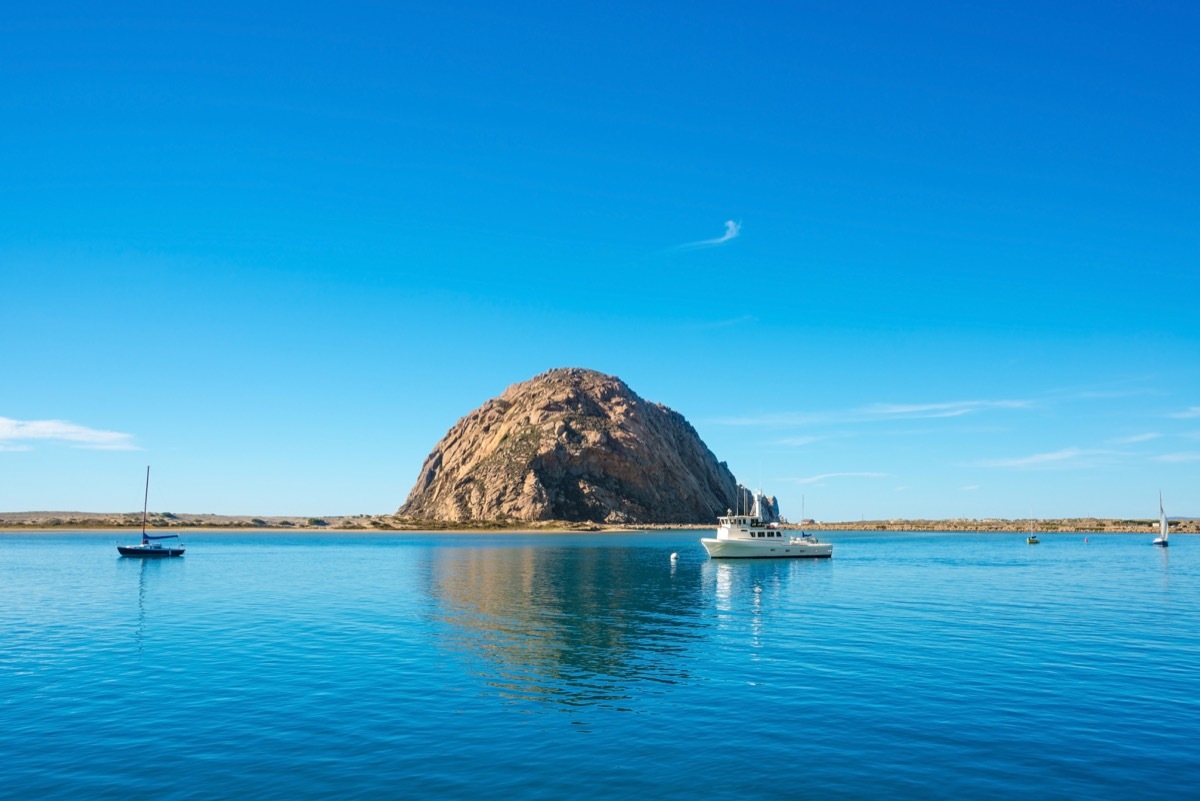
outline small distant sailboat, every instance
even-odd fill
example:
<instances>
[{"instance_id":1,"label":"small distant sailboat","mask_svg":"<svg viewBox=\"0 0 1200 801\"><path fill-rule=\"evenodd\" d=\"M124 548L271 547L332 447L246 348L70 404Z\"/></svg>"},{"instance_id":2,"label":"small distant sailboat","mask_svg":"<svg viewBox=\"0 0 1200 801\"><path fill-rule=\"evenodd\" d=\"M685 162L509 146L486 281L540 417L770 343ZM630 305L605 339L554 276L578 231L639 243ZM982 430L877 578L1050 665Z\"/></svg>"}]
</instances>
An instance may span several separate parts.
<instances>
[{"instance_id":1,"label":"small distant sailboat","mask_svg":"<svg viewBox=\"0 0 1200 801\"><path fill-rule=\"evenodd\" d=\"M1033 519L1031 516L1030 521L1030 528L1029 533L1027 537L1027 544L1040 544L1040 540L1036 534L1033 529Z\"/></svg>"},{"instance_id":2,"label":"small distant sailboat","mask_svg":"<svg viewBox=\"0 0 1200 801\"><path fill-rule=\"evenodd\" d=\"M142 528L142 539L140 545L119 545L118 549L120 556L150 558L177 557L184 555L185 547L167 547L159 541L178 537L178 535L147 535L146 530L148 499L149 469L147 466Z\"/></svg>"},{"instance_id":3,"label":"small distant sailboat","mask_svg":"<svg viewBox=\"0 0 1200 801\"><path fill-rule=\"evenodd\" d=\"M1153 540L1153 545L1163 547L1168 547L1169 524L1164 512L1161 491L1160 494L1160 509L1159 532L1159 536Z\"/></svg>"}]
</instances>

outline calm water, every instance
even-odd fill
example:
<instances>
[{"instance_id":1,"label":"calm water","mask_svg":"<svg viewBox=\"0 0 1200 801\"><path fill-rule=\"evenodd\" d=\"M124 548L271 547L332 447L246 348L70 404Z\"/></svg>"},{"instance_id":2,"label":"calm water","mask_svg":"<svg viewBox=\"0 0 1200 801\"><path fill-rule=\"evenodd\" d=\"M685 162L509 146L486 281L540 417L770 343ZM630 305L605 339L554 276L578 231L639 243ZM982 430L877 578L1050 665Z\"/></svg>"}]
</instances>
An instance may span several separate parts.
<instances>
[{"instance_id":1,"label":"calm water","mask_svg":"<svg viewBox=\"0 0 1200 801\"><path fill-rule=\"evenodd\" d=\"M832 561L708 561L695 532L624 535L375 535L193 534L182 560L118 559L113 532L90 534L0 535L0 798L153 799L457 798L498 799L1014 798L1193 797L1200 782L1200 539L1176 537L1169 552L1151 547L1149 535L1047 535L1034 547L1017 535L835 533Z\"/></svg>"}]
</instances>

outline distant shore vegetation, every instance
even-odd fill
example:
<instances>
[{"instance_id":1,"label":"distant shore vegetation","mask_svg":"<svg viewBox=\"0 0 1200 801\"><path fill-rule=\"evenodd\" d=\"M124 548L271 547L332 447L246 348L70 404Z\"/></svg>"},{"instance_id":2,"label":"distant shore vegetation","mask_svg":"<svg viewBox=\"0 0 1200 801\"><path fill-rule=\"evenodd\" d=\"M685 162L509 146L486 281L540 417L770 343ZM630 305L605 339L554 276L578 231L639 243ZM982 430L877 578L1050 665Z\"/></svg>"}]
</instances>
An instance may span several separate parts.
<instances>
[{"instance_id":1,"label":"distant shore vegetation","mask_svg":"<svg viewBox=\"0 0 1200 801\"><path fill-rule=\"evenodd\" d=\"M556 520L539 521L495 520L453 521L423 520L395 515L301 516L250 516L156 512L146 517L147 528L186 530L226 529L237 530L292 530L367 532L412 531L435 532L443 531L584 532L713 529L717 524L675 524L617 525ZM1104 519L1083 517L1039 520L990 518L984 519L901 519L830 522L807 521L803 524L784 523L781 527L787 530L828 531L926 531L982 533L1024 532L1033 529L1039 532L1122 533L1149 533L1157 531L1158 519ZM11 512L0 514L0 530L118 530L141 529L143 513ZM1171 533L1200 533L1200 519L1183 519L1170 521Z\"/></svg>"}]
</instances>

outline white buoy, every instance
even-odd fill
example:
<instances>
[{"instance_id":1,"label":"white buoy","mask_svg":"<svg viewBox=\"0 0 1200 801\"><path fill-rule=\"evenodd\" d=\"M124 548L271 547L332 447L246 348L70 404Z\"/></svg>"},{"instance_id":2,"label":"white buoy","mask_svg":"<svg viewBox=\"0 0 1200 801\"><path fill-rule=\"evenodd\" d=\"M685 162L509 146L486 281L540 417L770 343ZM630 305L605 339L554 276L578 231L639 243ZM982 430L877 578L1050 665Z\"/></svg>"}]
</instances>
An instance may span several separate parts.
<instances>
[{"instance_id":1,"label":"white buoy","mask_svg":"<svg viewBox=\"0 0 1200 801\"><path fill-rule=\"evenodd\" d=\"M677 553L673 552L670 556L671 561L676 561L677 557Z\"/></svg>"}]
</instances>

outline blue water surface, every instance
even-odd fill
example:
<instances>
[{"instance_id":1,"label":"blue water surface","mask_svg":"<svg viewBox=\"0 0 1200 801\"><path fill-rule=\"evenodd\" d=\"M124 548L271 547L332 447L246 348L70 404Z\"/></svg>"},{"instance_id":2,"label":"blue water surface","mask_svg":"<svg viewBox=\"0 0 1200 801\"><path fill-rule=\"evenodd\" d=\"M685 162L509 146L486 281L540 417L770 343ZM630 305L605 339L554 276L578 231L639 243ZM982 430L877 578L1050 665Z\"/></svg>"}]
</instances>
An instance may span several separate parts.
<instances>
[{"instance_id":1,"label":"blue water surface","mask_svg":"<svg viewBox=\"0 0 1200 801\"><path fill-rule=\"evenodd\" d=\"M0 533L0 797L28 799L314 799L318 798L611 799L907 798L950 799L1194 797L1200 773L1200 540L1179 536L1167 552L1137 535L1044 534L1042 545L1026 546L1023 535L836 532L833 560L711 561L692 532L588 535L193 533L181 560L119 559L114 533Z\"/></svg>"}]
</instances>

